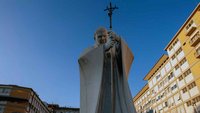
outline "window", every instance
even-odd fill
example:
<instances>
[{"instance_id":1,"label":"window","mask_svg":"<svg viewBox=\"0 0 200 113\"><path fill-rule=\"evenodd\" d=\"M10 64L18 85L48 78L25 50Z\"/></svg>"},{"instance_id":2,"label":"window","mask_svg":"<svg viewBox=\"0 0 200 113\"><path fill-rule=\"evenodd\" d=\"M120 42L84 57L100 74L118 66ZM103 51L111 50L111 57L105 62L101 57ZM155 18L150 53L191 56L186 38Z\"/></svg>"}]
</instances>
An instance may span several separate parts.
<instances>
[{"instance_id":1,"label":"window","mask_svg":"<svg viewBox=\"0 0 200 113\"><path fill-rule=\"evenodd\" d=\"M180 61L180 65L182 65L186 62L186 58L184 58Z\"/></svg>"},{"instance_id":2,"label":"window","mask_svg":"<svg viewBox=\"0 0 200 113\"><path fill-rule=\"evenodd\" d=\"M190 25L191 27L194 22L192 19L186 27L186 29L187 31L190 27Z\"/></svg>"},{"instance_id":3,"label":"window","mask_svg":"<svg viewBox=\"0 0 200 113\"><path fill-rule=\"evenodd\" d=\"M174 54L172 57L172 60L174 60L176 56Z\"/></svg>"},{"instance_id":4,"label":"window","mask_svg":"<svg viewBox=\"0 0 200 113\"><path fill-rule=\"evenodd\" d=\"M169 49L170 52L172 50L172 46L170 46Z\"/></svg>"},{"instance_id":5,"label":"window","mask_svg":"<svg viewBox=\"0 0 200 113\"><path fill-rule=\"evenodd\" d=\"M170 87L168 87L167 86L166 91L167 94L171 92Z\"/></svg>"},{"instance_id":6,"label":"window","mask_svg":"<svg viewBox=\"0 0 200 113\"><path fill-rule=\"evenodd\" d=\"M183 78L182 74L179 78L178 76L178 78L180 82Z\"/></svg>"},{"instance_id":7,"label":"window","mask_svg":"<svg viewBox=\"0 0 200 113\"><path fill-rule=\"evenodd\" d=\"M187 88L186 87L182 89L182 91L183 93L187 92Z\"/></svg>"},{"instance_id":8,"label":"window","mask_svg":"<svg viewBox=\"0 0 200 113\"><path fill-rule=\"evenodd\" d=\"M176 71L179 67L178 63L175 67L175 69Z\"/></svg>"},{"instance_id":9,"label":"window","mask_svg":"<svg viewBox=\"0 0 200 113\"><path fill-rule=\"evenodd\" d=\"M158 84L158 88L160 88L164 85L164 81L163 81Z\"/></svg>"},{"instance_id":10,"label":"window","mask_svg":"<svg viewBox=\"0 0 200 113\"><path fill-rule=\"evenodd\" d=\"M193 82L192 83L188 85L188 88L189 90L196 86L196 84L197 83Z\"/></svg>"},{"instance_id":11,"label":"window","mask_svg":"<svg viewBox=\"0 0 200 113\"><path fill-rule=\"evenodd\" d=\"M165 78L164 80L164 84L166 84L168 82L168 78Z\"/></svg>"},{"instance_id":12,"label":"window","mask_svg":"<svg viewBox=\"0 0 200 113\"><path fill-rule=\"evenodd\" d=\"M175 85L171 87L171 90L173 90L177 88L177 87L176 83Z\"/></svg>"},{"instance_id":13,"label":"window","mask_svg":"<svg viewBox=\"0 0 200 113\"><path fill-rule=\"evenodd\" d=\"M199 97L194 97L196 98L192 99L192 103L194 103L194 104L200 101L200 96L197 96Z\"/></svg>"},{"instance_id":14,"label":"window","mask_svg":"<svg viewBox=\"0 0 200 113\"><path fill-rule=\"evenodd\" d=\"M155 103L156 101L155 97L153 100L152 98L152 103Z\"/></svg>"},{"instance_id":15,"label":"window","mask_svg":"<svg viewBox=\"0 0 200 113\"><path fill-rule=\"evenodd\" d=\"M0 88L0 93L6 94L10 93L11 89L7 88Z\"/></svg>"},{"instance_id":16,"label":"window","mask_svg":"<svg viewBox=\"0 0 200 113\"><path fill-rule=\"evenodd\" d=\"M160 94L157 98L157 100L158 102L161 98Z\"/></svg>"},{"instance_id":17,"label":"window","mask_svg":"<svg viewBox=\"0 0 200 113\"><path fill-rule=\"evenodd\" d=\"M178 55L182 50L182 48L181 47L177 50L176 55Z\"/></svg>"},{"instance_id":18,"label":"window","mask_svg":"<svg viewBox=\"0 0 200 113\"><path fill-rule=\"evenodd\" d=\"M191 70L189 69L183 73L184 77L188 76L191 72Z\"/></svg>"},{"instance_id":19,"label":"window","mask_svg":"<svg viewBox=\"0 0 200 113\"><path fill-rule=\"evenodd\" d=\"M168 106L168 102L167 101L164 103L166 108Z\"/></svg>"},{"instance_id":20,"label":"window","mask_svg":"<svg viewBox=\"0 0 200 113\"><path fill-rule=\"evenodd\" d=\"M156 76L156 79L159 79L160 78L160 74Z\"/></svg>"},{"instance_id":21,"label":"window","mask_svg":"<svg viewBox=\"0 0 200 113\"><path fill-rule=\"evenodd\" d=\"M162 98L165 96L165 92L163 91L161 95L161 99Z\"/></svg>"},{"instance_id":22,"label":"window","mask_svg":"<svg viewBox=\"0 0 200 113\"><path fill-rule=\"evenodd\" d=\"M168 77L168 81L169 80L174 77L174 75L172 71Z\"/></svg>"},{"instance_id":23,"label":"window","mask_svg":"<svg viewBox=\"0 0 200 113\"><path fill-rule=\"evenodd\" d=\"M191 101L190 101L186 102L186 103L188 107L192 105Z\"/></svg>"},{"instance_id":24,"label":"window","mask_svg":"<svg viewBox=\"0 0 200 113\"><path fill-rule=\"evenodd\" d=\"M153 88L152 93L155 94L156 93Z\"/></svg>"},{"instance_id":25,"label":"window","mask_svg":"<svg viewBox=\"0 0 200 113\"><path fill-rule=\"evenodd\" d=\"M172 44L175 46L178 41L179 40L174 40L176 41Z\"/></svg>"}]
</instances>

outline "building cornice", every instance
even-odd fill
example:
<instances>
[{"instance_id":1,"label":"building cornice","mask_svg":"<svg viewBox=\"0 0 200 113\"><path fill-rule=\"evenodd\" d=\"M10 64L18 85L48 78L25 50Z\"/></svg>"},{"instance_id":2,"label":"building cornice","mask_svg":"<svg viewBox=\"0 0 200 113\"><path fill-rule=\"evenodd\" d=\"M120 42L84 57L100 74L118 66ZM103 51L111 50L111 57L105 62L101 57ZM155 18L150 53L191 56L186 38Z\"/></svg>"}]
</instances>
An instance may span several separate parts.
<instances>
[{"instance_id":1,"label":"building cornice","mask_svg":"<svg viewBox=\"0 0 200 113\"><path fill-rule=\"evenodd\" d=\"M163 63L169 58L168 55L164 54L161 56L161 57L152 68L148 73L143 79L145 80L149 80L153 75L160 67L160 65L161 67Z\"/></svg>"},{"instance_id":2,"label":"building cornice","mask_svg":"<svg viewBox=\"0 0 200 113\"><path fill-rule=\"evenodd\" d=\"M134 95L133 102L134 102L140 97L143 95L141 94L145 94L143 93L149 89L149 87L147 83L136 95L135 97Z\"/></svg>"},{"instance_id":3,"label":"building cornice","mask_svg":"<svg viewBox=\"0 0 200 113\"><path fill-rule=\"evenodd\" d=\"M200 11L200 2L197 6L186 20L184 23L178 31L167 45L164 49L166 51L169 47L171 44L176 38L183 29L187 24L189 21L197 11Z\"/></svg>"}]
</instances>

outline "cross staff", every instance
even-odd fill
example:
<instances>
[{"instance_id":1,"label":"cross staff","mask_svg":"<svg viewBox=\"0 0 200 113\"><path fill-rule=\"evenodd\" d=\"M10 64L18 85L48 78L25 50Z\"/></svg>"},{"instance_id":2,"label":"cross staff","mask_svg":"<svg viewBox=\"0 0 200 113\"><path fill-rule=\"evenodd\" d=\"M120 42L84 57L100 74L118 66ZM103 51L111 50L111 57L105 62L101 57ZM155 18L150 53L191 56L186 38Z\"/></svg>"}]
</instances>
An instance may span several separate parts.
<instances>
[{"instance_id":1,"label":"cross staff","mask_svg":"<svg viewBox=\"0 0 200 113\"><path fill-rule=\"evenodd\" d=\"M119 8L115 6L113 8L111 3L110 1L110 7L106 6L108 7L103 11L108 11L108 15L110 19L110 30L112 30L112 15L114 10Z\"/></svg>"}]
</instances>

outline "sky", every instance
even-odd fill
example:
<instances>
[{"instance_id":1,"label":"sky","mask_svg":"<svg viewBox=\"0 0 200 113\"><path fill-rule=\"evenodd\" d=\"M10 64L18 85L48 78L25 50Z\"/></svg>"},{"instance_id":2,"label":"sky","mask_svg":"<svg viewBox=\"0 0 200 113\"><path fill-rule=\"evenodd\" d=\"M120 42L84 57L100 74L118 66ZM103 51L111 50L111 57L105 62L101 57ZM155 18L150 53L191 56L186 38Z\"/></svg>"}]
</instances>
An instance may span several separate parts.
<instances>
[{"instance_id":1,"label":"sky","mask_svg":"<svg viewBox=\"0 0 200 113\"><path fill-rule=\"evenodd\" d=\"M61 106L76 107L80 107L80 79L78 62L77 61L82 51L86 48L94 45L93 35L97 28L103 26L107 28L109 27L109 19L106 12L104 10L110 1L108 0L0 0L0 84L13 84L32 88L39 96L42 100L51 103L58 104ZM166 54L165 47L188 17L200 1L198 0L116 0L112 0L112 3L117 5L119 9L115 10L113 16L113 31L120 35L127 42L133 53L135 58L132 65L128 81L132 96L135 96L147 82L143 80L144 77L150 70L159 58L164 54Z\"/></svg>"}]
</instances>

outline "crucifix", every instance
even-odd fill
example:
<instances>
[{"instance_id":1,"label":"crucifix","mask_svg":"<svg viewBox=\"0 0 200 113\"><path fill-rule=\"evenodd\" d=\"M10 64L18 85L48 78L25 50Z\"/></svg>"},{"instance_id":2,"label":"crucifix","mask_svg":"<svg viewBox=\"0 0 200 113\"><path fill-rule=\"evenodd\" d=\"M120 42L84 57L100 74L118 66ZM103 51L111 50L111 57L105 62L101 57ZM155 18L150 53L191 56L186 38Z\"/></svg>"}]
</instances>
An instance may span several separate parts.
<instances>
[{"instance_id":1,"label":"crucifix","mask_svg":"<svg viewBox=\"0 0 200 113\"><path fill-rule=\"evenodd\" d=\"M110 30L112 30L112 15L114 10L119 8L115 6L113 7L110 1L110 6L106 6L108 7L103 11L108 11L108 15L110 19Z\"/></svg>"}]
</instances>

